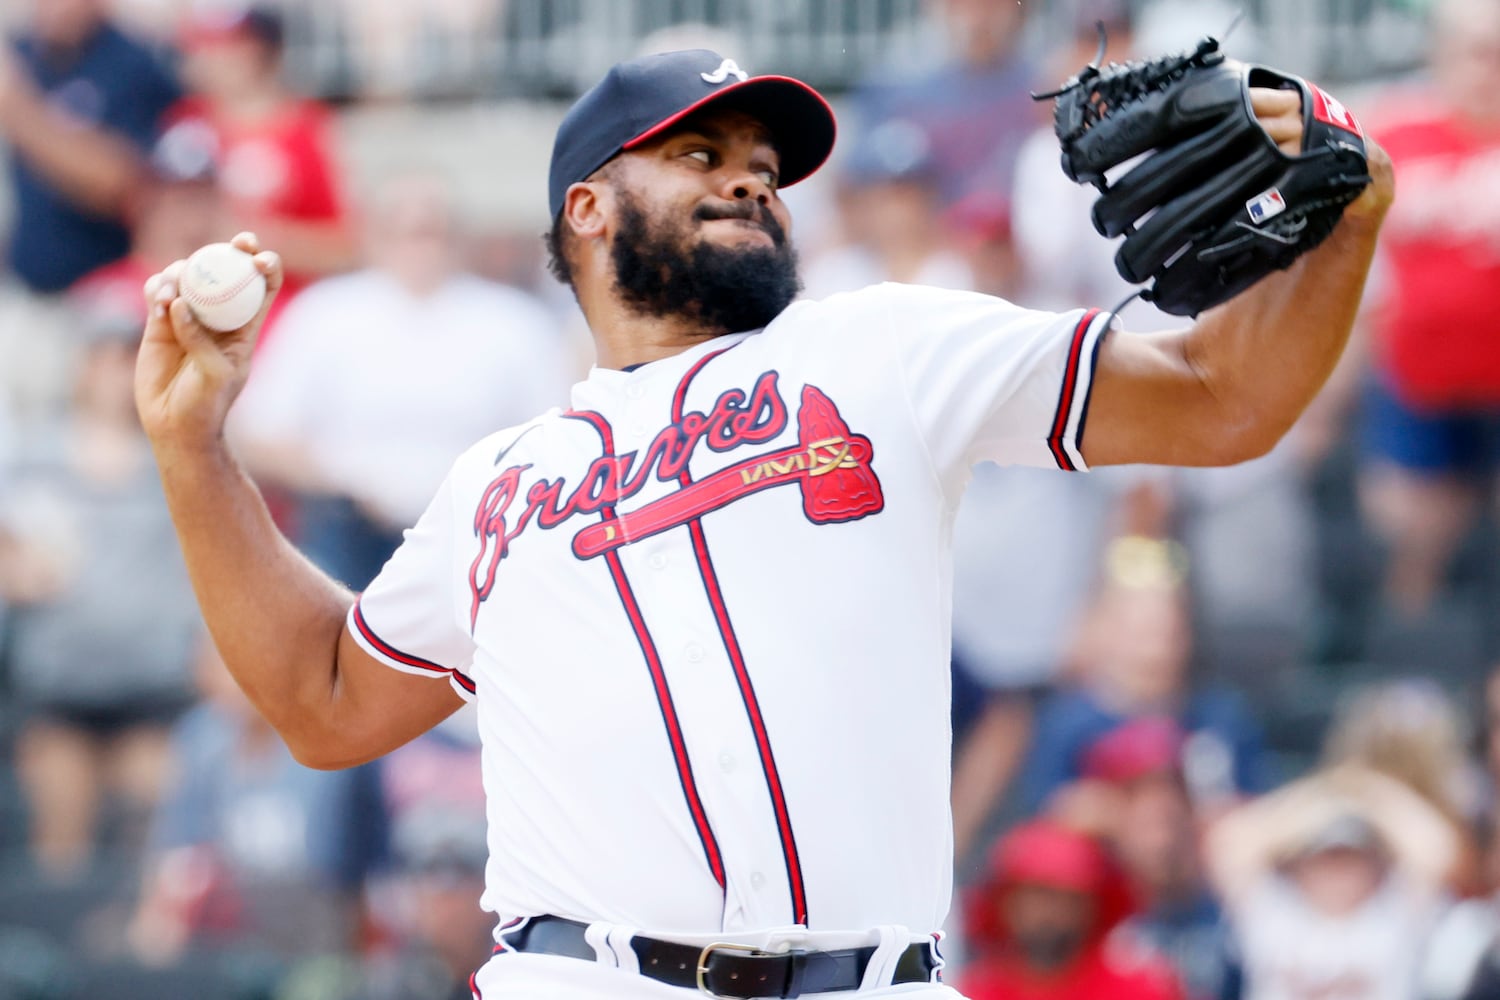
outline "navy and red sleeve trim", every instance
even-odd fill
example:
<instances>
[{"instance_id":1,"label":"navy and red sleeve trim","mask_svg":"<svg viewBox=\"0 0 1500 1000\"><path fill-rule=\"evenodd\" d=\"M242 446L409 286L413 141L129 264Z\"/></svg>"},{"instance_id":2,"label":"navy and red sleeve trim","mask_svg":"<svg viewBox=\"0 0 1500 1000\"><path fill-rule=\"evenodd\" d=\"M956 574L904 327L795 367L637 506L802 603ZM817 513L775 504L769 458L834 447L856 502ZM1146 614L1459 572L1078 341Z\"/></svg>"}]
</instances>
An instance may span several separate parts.
<instances>
[{"instance_id":1,"label":"navy and red sleeve trim","mask_svg":"<svg viewBox=\"0 0 1500 1000\"><path fill-rule=\"evenodd\" d=\"M1069 471L1080 471L1088 469L1080 450L1100 347L1112 316L1094 308L1086 312L1077 323L1069 339L1057 406L1047 439L1047 445L1058 468Z\"/></svg>"},{"instance_id":2,"label":"navy and red sleeve trim","mask_svg":"<svg viewBox=\"0 0 1500 1000\"><path fill-rule=\"evenodd\" d=\"M457 692L467 700L473 700L476 694L476 685L472 678L455 668L446 667L432 661L402 651L381 638L370 626L364 614L360 601L356 600L348 615L348 626L355 639L364 650L377 659L400 671L420 676L435 677L447 677Z\"/></svg>"}]
</instances>

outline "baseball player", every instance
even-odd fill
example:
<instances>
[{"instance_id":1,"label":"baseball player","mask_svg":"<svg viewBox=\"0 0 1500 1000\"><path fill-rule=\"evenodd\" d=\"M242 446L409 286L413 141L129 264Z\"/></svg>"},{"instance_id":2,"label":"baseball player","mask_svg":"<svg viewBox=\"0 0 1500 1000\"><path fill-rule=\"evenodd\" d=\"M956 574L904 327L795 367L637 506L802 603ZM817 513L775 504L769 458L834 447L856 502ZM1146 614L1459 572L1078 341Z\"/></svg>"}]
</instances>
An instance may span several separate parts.
<instances>
[{"instance_id":1,"label":"baseball player","mask_svg":"<svg viewBox=\"0 0 1500 1000\"><path fill-rule=\"evenodd\" d=\"M1372 150L1374 180L1322 247L1174 335L1125 337L1097 309L1041 314L984 295L889 284L817 301L800 301L782 188L813 173L833 148L835 121L824 99L799 80L749 75L732 60L699 50L650 56L618 65L574 106L557 131L550 177L554 271L572 285L597 343L597 366L572 391L571 405L487 437L462 456L393 559L359 598L314 570L278 532L219 432L245 377L258 320L231 334L209 335L177 295L178 264L147 283L152 306L138 367L138 399L205 616L233 674L306 765L337 769L382 755L477 699L489 803L489 863L482 905L496 915L494 955L471 980L475 997L785 997L816 994L945 996L938 943L952 888L948 794L949 527L971 465L981 459L1074 470L1111 463L1230 463L1267 450L1317 390L1342 350L1392 184L1385 159ZM1255 113L1272 140L1295 145L1305 125L1296 92L1255 91ZM277 256L241 234L274 291L283 274Z\"/></svg>"}]
</instances>

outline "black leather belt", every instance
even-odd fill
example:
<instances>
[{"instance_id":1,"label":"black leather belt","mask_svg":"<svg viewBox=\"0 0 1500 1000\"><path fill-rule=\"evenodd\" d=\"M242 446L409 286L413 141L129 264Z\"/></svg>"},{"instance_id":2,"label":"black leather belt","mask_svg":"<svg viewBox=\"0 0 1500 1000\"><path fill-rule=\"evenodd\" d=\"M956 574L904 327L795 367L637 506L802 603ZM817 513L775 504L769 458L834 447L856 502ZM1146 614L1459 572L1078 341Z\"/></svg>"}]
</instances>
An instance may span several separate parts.
<instances>
[{"instance_id":1,"label":"black leather belt","mask_svg":"<svg viewBox=\"0 0 1500 1000\"><path fill-rule=\"evenodd\" d=\"M746 946L722 943L701 947L636 935L629 942L638 959L640 974L669 985L697 990L709 996L732 998L794 998L803 994L857 990L875 950L875 946L825 951L764 952ZM503 936L504 946L522 952L543 953L597 961L595 949L585 938L586 924L554 916L539 916L515 932ZM892 983L930 982L937 963L931 945L922 943L909 945L898 960Z\"/></svg>"}]
</instances>

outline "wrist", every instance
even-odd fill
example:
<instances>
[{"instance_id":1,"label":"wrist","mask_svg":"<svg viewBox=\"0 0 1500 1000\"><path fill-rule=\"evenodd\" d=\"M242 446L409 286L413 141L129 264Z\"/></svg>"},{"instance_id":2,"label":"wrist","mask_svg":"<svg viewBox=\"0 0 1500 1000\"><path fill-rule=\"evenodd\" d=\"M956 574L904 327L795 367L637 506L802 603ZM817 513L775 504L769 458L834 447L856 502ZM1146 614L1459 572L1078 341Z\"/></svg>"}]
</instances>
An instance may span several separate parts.
<instances>
[{"instance_id":1,"label":"wrist","mask_svg":"<svg viewBox=\"0 0 1500 1000\"><path fill-rule=\"evenodd\" d=\"M1344 218L1353 223L1367 226L1371 233L1378 228L1394 200L1395 192L1394 168L1384 149L1373 142L1367 142L1367 162L1371 181L1355 201L1344 211Z\"/></svg>"},{"instance_id":2,"label":"wrist","mask_svg":"<svg viewBox=\"0 0 1500 1000\"><path fill-rule=\"evenodd\" d=\"M170 476L208 471L220 471L235 467L234 459L222 432L209 435L201 432L173 431L159 431L148 436L151 447L164 479Z\"/></svg>"}]
</instances>

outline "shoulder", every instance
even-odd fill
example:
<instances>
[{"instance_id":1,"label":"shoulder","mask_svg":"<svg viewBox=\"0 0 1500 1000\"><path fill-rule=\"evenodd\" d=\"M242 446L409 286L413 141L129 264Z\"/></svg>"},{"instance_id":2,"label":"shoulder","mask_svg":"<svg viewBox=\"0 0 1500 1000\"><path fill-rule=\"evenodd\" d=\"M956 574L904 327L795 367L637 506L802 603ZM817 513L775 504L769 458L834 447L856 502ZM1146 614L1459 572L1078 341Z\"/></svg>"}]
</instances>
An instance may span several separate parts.
<instances>
[{"instance_id":1,"label":"shoulder","mask_svg":"<svg viewBox=\"0 0 1500 1000\"><path fill-rule=\"evenodd\" d=\"M139 39L113 25L106 25L100 34L96 51L101 62L107 65L113 82L137 90L145 83L149 92L139 95L159 99L177 100L180 96L177 78L161 52Z\"/></svg>"},{"instance_id":2,"label":"shoulder","mask_svg":"<svg viewBox=\"0 0 1500 1000\"><path fill-rule=\"evenodd\" d=\"M489 482L497 474L497 470L527 463L526 438L533 436L544 438L548 431L555 431L565 423L562 409L554 407L524 422L487 435L464 451L455 462L449 478L463 483L474 482Z\"/></svg>"},{"instance_id":3,"label":"shoulder","mask_svg":"<svg viewBox=\"0 0 1500 1000\"><path fill-rule=\"evenodd\" d=\"M108 59L118 65L126 65L134 67L158 67L159 63L155 55L146 44L114 24L107 23L99 29L94 42L94 51L97 55Z\"/></svg>"},{"instance_id":4,"label":"shoulder","mask_svg":"<svg viewBox=\"0 0 1500 1000\"><path fill-rule=\"evenodd\" d=\"M795 302L776 319L768 330L792 324L813 325L831 330L846 329L852 324L863 328L870 325L888 325L921 318L938 319L948 315L963 315L977 309L997 310L1001 315L1024 316L1028 311L1005 300L977 292L923 285L883 282L851 291L834 293L822 298L801 299Z\"/></svg>"},{"instance_id":5,"label":"shoulder","mask_svg":"<svg viewBox=\"0 0 1500 1000\"><path fill-rule=\"evenodd\" d=\"M868 307L881 308L896 305L938 306L973 301L999 302L1021 309L1001 299L977 292L931 285L883 281L855 290L832 294L820 299L798 300L829 307L848 308Z\"/></svg>"}]
</instances>

